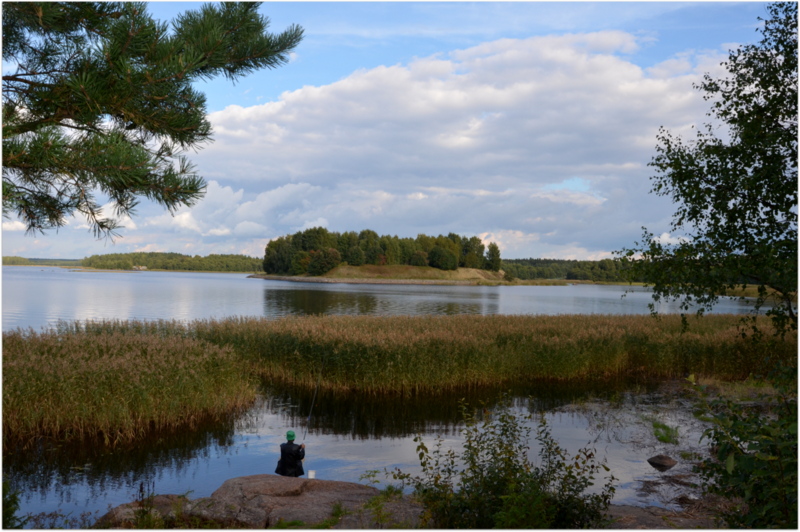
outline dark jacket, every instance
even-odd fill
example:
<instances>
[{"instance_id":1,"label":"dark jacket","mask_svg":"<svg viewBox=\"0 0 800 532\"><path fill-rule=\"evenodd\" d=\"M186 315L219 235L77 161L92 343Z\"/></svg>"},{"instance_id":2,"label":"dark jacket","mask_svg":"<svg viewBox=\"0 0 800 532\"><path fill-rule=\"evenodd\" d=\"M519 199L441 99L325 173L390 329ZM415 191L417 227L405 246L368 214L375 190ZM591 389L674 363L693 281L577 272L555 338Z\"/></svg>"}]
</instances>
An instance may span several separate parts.
<instances>
[{"instance_id":1,"label":"dark jacket","mask_svg":"<svg viewBox=\"0 0 800 532\"><path fill-rule=\"evenodd\" d=\"M284 476L299 477L304 475L302 460L305 458L305 450L293 442L288 442L280 445L281 451L281 457L277 465L275 473Z\"/></svg>"}]
</instances>

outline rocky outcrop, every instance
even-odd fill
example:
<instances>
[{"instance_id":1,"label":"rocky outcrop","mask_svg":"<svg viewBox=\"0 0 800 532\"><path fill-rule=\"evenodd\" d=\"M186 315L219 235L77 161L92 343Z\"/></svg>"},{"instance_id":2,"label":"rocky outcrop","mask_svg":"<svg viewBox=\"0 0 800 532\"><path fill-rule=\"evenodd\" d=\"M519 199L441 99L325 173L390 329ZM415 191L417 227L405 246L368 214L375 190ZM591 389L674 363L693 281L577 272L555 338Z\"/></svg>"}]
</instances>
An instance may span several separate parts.
<instances>
[{"instance_id":1,"label":"rocky outcrop","mask_svg":"<svg viewBox=\"0 0 800 532\"><path fill-rule=\"evenodd\" d=\"M399 495L389 497L373 487L353 483L327 480L294 478L264 474L229 479L209 497L193 500L177 495L157 495L146 500L125 504L113 509L96 523L96 527L124 527L143 519L162 520L166 523L211 524L222 526L253 528L274 527L280 522L306 527L324 522L333 528L375 528L391 526L413 527L419 523L421 507L407 498Z\"/></svg>"}]
</instances>

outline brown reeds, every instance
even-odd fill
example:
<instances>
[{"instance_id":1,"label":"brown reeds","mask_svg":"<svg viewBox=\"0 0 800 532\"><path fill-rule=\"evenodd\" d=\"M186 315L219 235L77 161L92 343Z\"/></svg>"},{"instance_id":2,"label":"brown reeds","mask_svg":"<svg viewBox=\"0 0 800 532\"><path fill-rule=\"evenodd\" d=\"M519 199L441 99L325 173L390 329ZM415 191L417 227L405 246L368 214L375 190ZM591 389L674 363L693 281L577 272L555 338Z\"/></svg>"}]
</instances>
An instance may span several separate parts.
<instances>
[{"instance_id":1,"label":"brown reeds","mask_svg":"<svg viewBox=\"0 0 800 532\"><path fill-rule=\"evenodd\" d=\"M41 437L62 441L100 440L107 445L132 442L154 432L190 428L197 422L220 417L249 405L256 397L256 386L230 348L224 348L191 338L116 332L99 334L71 333L39 333L18 331L3 334L3 444L26 445Z\"/></svg>"},{"instance_id":2,"label":"brown reeds","mask_svg":"<svg viewBox=\"0 0 800 532\"><path fill-rule=\"evenodd\" d=\"M477 387L539 382L578 381L635 377L646 379L676 378L692 374L729 381L766 373L771 363L797 360L797 334L792 332L783 339L769 335L770 322L764 318L758 324L766 333L760 341L741 337L739 316L713 314L691 322L688 332L682 330L680 317L576 315L568 316L317 316L280 319L241 318L191 321L61 323L57 332L42 334L17 332L4 334L3 416L4 436L44 434L66 438L101 433L108 441L137 439L154 427L170 427L203 415L216 415L246 405L254 396L254 375L281 383L339 391L357 391L375 394L414 393L433 394Z\"/></svg>"}]
</instances>

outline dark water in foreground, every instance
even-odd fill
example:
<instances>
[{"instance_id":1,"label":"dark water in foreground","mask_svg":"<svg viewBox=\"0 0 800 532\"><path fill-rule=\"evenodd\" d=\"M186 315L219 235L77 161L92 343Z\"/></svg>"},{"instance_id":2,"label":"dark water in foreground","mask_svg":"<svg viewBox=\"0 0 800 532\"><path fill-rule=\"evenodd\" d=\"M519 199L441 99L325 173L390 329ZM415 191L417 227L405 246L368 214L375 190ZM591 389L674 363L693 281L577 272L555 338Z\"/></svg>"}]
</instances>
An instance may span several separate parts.
<instances>
[{"instance_id":1,"label":"dark water in foreground","mask_svg":"<svg viewBox=\"0 0 800 532\"><path fill-rule=\"evenodd\" d=\"M86 447L46 448L23 454L5 455L3 464L4 474L22 494L22 514L59 511L76 517L87 511L98 517L111 507L135 500L142 481L157 493L189 494L190 498L208 496L226 480L233 477L274 472L285 430L292 429L307 446L306 471L315 470L317 478L358 482L367 471L399 468L405 472L421 473L413 436L421 434L430 449L440 436L445 448L461 449L459 395L431 400L416 398L317 397L308 425L312 397L310 393L266 388L260 400L246 414L194 432L159 437L133 448L101 453ZM645 460L657 454L676 455L678 449L699 451L698 441L701 430L687 408L664 407L666 400L650 389L627 382L611 386L550 390L544 387L512 390L518 413L543 412L556 440L572 454L584 446L594 447L617 478L615 504L672 506L671 499L677 494ZM658 443L652 433L652 418L680 428L680 445ZM497 390L467 395L471 406L483 401L491 407L501 392ZM692 466L682 462L670 474L687 474ZM659 486L655 492L642 489L649 482ZM533 461L538 451L535 441L530 441ZM392 483L379 474L382 485Z\"/></svg>"},{"instance_id":2,"label":"dark water in foreground","mask_svg":"<svg viewBox=\"0 0 800 532\"><path fill-rule=\"evenodd\" d=\"M273 472L286 429L293 429L307 446L306 470L315 470L317 478L358 482L365 471L400 468L411 473L420 472L413 437L421 433L429 447L440 434L445 447L461 448L458 401L465 395L473 404L496 401L501 389L435 399L318 396L310 419L311 393L265 388L262 397L247 413L197 431L158 437L134 448L103 452L88 446L48 448L10 454L4 449L3 473L22 494L22 513L59 511L77 517L83 512L103 514L109 508L135 499L141 482L151 483L155 492L208 496L230 477ZM270 318L307 314L595 314L645 314L650 296L640 288L623 297L624 287L585 285L558 287L490 287L322 284L263 281L236 274L75 272L57 268L3 267L3 331L23 327L42 328L61 320L108 319L173 319L186 320L232 316L264 316ZM634 383L618 383L601 387L584 386L574 389L543 386L511 390L520 409L543 411L555 437L571 453L590 443L604 457L617 480L615 503L668 506L674 494L668 486L657 483L663 477L645 462L650 456L696 448L701 430L689 414L688 404L664 406L665 399ZM652 435L652 419L680 427L680 446L659 443ZM718 306L717 311L735 313L747 312L747 307L734 300ZM679 464L670 474L688 473L689 464ZM643 482L657 488L643 491ZM677 310L663 305L662 313Z\"/></svg>"}]
</instances>

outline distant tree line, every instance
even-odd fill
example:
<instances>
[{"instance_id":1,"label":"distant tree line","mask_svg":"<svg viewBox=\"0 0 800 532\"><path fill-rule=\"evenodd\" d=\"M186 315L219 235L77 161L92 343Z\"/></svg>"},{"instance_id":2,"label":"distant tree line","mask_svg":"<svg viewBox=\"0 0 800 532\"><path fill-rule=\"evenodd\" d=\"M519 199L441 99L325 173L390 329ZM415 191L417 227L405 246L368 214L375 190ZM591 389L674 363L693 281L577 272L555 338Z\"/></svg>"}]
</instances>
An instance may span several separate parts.
<instances>
[{"instance_id":1,"label":"distant tree line","mask_svg":"<svg viewBox=\"0 0 800 532\"><path fill-rule=\"evenodd\" d=\"M373 230L353 231L341 233L329 231L322 227L315 227L289 235L282 236L269 242L266 247L263 268L267 274L294 275L322 275L343 262L353 266L371 265L398 265L429 266L445 270L454 270L461 267L499 271L501 264L499 247L493 242L486 247L478 237L466 237L451 233L446 236L440 235L436 237L420 234L416 238L379 235Z\"/></svg>"},{"instance_id":2,"label":"distant tree line","mask_svg":"<svg viewBox=\"0 0 800 532\"><path fill-rule=\"evenodd\" d=\"M33 263L29 259L17 256L2 256L2 265L30 265Z\"/></svg>"},{"instance_id":3,"label":"distant tree line","mask_svg":"<svg viewBox=\"0 0 800 532\"><path fill-rule=\"evenodd\" d=\"M561 279L615 282L628 281L629 270L623 269L619 260L611 259L605 259L598 261L589 261L550 259L530 259L511 259L502 261L502 267L506 275L523 280L538 279Z\"/></svg>"},{"instance_id":4,"label":"distant tree line","mask_svg":"<svg viewBox=\"0 0 800 532\"><path fill-rule=\"evenodd\" d=\"M165 270L240 272L262 272L262 263L260 259L243 255L221 254L213 254L203 257L198 255L190 256L177 253L140 252L134 253L94 255L81 260L81 266L102 269L112 269L129 270L137 266L143 266L148 269Z\"/></svg>"}]
</instances>

